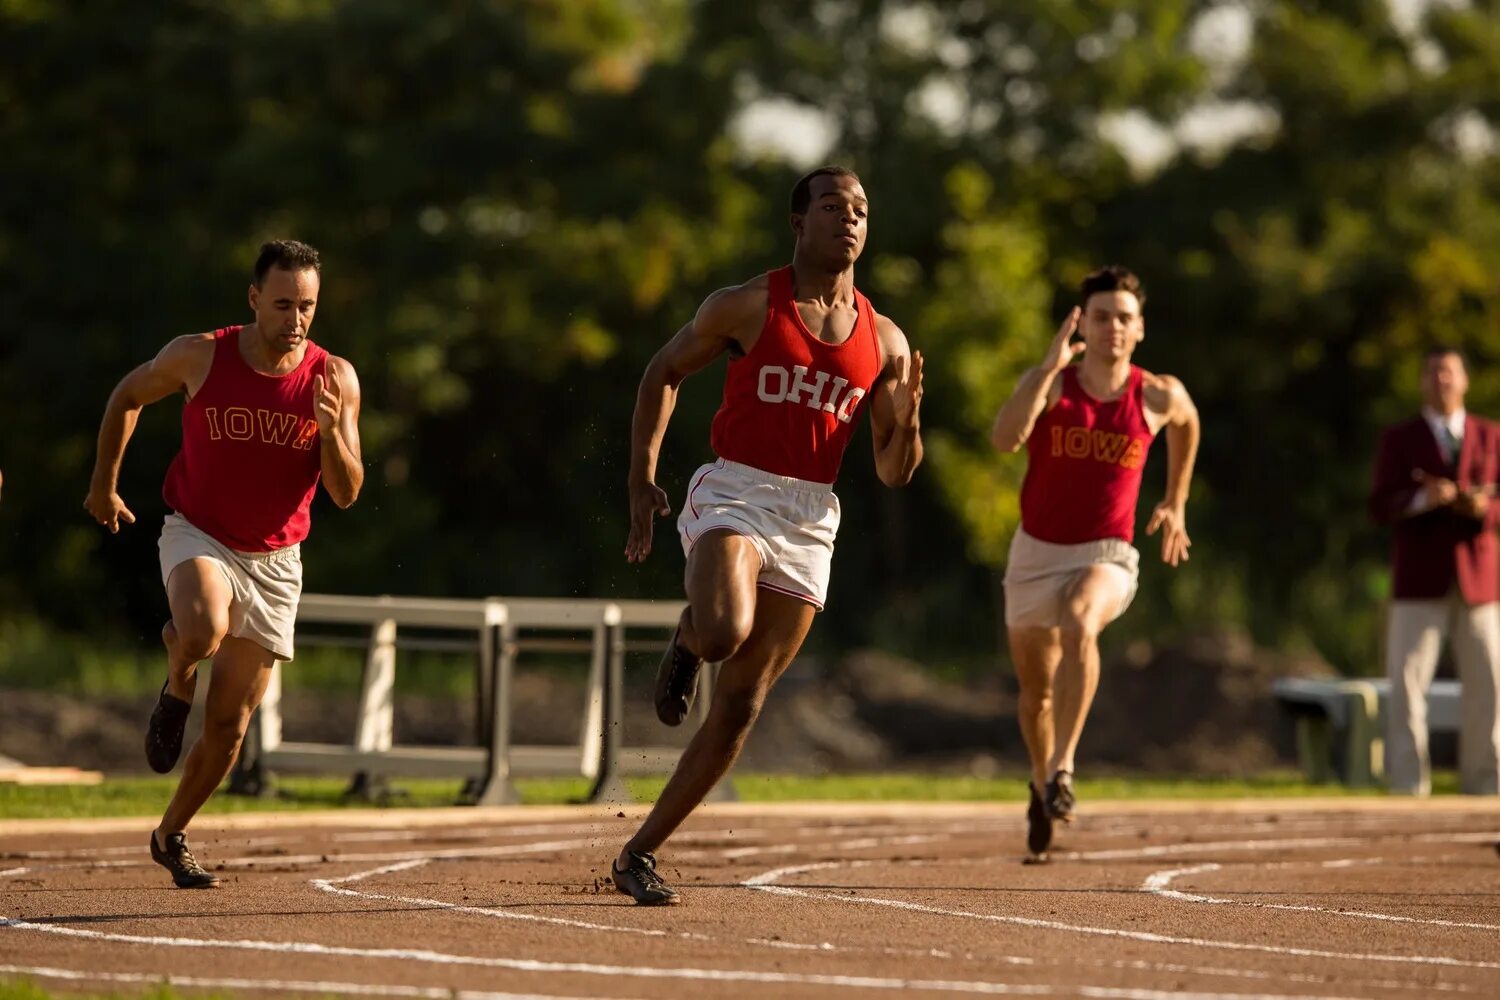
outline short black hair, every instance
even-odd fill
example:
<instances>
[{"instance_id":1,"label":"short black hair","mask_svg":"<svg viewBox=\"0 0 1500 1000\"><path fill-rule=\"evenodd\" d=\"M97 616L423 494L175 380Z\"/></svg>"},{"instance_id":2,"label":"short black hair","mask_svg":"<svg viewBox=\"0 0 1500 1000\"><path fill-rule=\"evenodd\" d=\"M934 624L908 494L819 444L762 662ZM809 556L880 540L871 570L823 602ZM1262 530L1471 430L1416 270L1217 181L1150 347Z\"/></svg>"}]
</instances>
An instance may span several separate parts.
<instances>
[{"instance_id":1,"label":"short black hair","mask_svg":"<svg viewBox=\"0 0 1500 1000\"><path fill-rule=\"evenodd\" d=\"M276 267L295 272L311 268L321 276L320 256L317 250L308 244L293 240L276 240L267 242L262 245L254 267L254 283L257 288L262 286L266 275L272 267Z\"/></svg>"},{"instance_id":2,"label":"short black hair","mask_svg":"<svg viewBox=\"0 0 1500 1000\"><path fill-rule=\"evenodd\" d=\"M1107 265L1087 275L1080 284L1081 303L1086 304L1093 294L1101 292L1123 291L1133 293L1143 311L1146 301L1146 293L1138 277L1128 269L1119 265Z\"/></svg>"},{"instance_id":3,"label":"short black hair","mask_svg":"<svg viewBox=\"0 0 1500 1000\"><path fill-rule=\"evenodd\" d=\"M1466 371L1468 366L1467 357L1461 349L1450 344L1435 344L1424 353L1424 366L1435 359L1451 355L1457 357Z\"/></svg>"},{"instance_id":4,"label":"short black hair","mask_svg":"<svg viewBox=\"0 0 1500 1000\"><path fill-rule=\"evenodd\" d=\"M819 176L850 177L860 183L860 179L852 169L835 165L825 165L806 174L797 181L792 190L790 200L790 210L792 214L800 215L806 213L811 201L811 182Z\"/></svg>"}]
</instances>

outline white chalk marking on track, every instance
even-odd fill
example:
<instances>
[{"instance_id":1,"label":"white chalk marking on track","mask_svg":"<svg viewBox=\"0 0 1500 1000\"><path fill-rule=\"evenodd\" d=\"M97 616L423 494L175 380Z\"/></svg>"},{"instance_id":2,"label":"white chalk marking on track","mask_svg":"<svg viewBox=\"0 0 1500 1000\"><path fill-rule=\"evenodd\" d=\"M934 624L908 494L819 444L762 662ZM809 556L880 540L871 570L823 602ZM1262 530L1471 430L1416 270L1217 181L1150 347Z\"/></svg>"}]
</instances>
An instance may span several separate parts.
<instances>
[{"instance_id":1,"label":"white chalk marking on track","mask_svg":"<svg viewBox=\"0 0 1500 1000\"><path fill-rule=\"evenodd\" d=\"M39 931L63 936L166 947L243 950L291 954L414 961L446 965L504 968L522 972L560 973L657 979L825 986L856 989L919 990L996 995L1047 996L1057 995L1094 997L1103 1000L1355 1000L1344 996L1331 997L1302 994L1260 994L1168 991L1083 985L1051 986L980 981L922 979L748 970L624 966L577 962L560 962L449 954L422 949L360 948L291 941L218 940L126 934L39 924L0 917L0 928Z\"/></svg>"},{"instance_id":2,"label":"white chalk marking on track","mask_svg":"<svg viewBox=\"0 0 1500 1000\"><path fill-rule=\"evenodd\" d=\"M596 838L579 839L420 851L405 851L355 854L251 855L220 860L217 865L227 868L253 868L257 866L273 866L417 860L424 861L499 857L522 854L558 852L575 849L592 849L600 846ZM109 867L151 867L155 863L148 860L73 862L44 866L50 869Z\"/></svg>"},{"instance_id":3,"label":"white chalk marking on track","mask_svg":"<svg viewBox=\"0 0 1500 1000\"><path fill-rule=\"evenodd\" d=\"M535 852L567 849L578 846L597 846L597 837L582 842L566 842L536 845L505 845L498 848L469 848L431 852L404 852L399 854L325 855L309 855L294 857L268 855L237 859L233 861L265 864L309 861L333 863L354 860L372 860L396 857L405 859L398 863L336 879L313 881L331 883L353 881L384 873L415 868L434 860ZM1208 843L1175 845L1175 849L1164 851L1159 848L1138 848L1115 851L1077 852L1071 856L1093 858L1106 855L1115 858L1124 856L1147 857L1170 853L1202 851L1209 849L1237 849L1264 848L1268 846L1322 846L1342 842L1360 843L1365 841L1342 838L1306 838L1293 841L1244 840L1225 843ZM1157 971L1189 972L1250 978L1271 978L1268 974L1250 970L1220 969L1151 962L1101 961L1096 960L1081 964L1106 967L1147 969ZM1251 995L1243 994L1194 993L1190 994L1144 990L1120 989L1108 987L1069 988L1067 992L1088 996L1113 997L1234 997L1244 1000ZM925 985L925 981L901 981L905 987L922 988L949 989L956 986L967 989L974 986L996 987L979 991L989 993L1036 993L1039 988L1041 996L1054 992L1051 987L1030 988L1011 987L1006 984L970 984L954 981L934 981L937 985ZM515 835L523 833L559 832L581 829L598 830L601 824L589 822L580 822L573 824L533 825L529 827L502 827L486 828L487 833L491 828L496 833ZM750 839L782 831L753 829L741 831L687 831L678 840L722 840L739 837ZM798 950L832 951L863 950L842 948L826 942L819 944L806 944L758 939L746 939L748 943ZM1489 833L1468 834L1434 834L1402 838L1406 840L1494 842L1496 835ZM515 994L484 993L469 991L454 991L444 988L437 988L429 992L416 992L399 995L457 997L471 997L475 999L509 997ZM1000 832L1015 824L987 824L954 824L940 828L950 833L968 832L983 833ZM911 829L909 827L861 825L863 826L826 827L817 832L826 835L835 831L849 830L868 834L877 830ZM66 933L68 929L28 924L24 922L0 919L0 927L22 928ZM938 958L952 958L952 953L933 950L902 949L882 949L887 953L917 954ZM448 902L427 900L410 900L416 903L451 909L472 910L497 915L493 910L459 906ZM890 863L890 859L798 866L807 869L838 867L842 865L858 867L870 864ZM1289 981L1314 982L1328 982L1328 977L1295 974L1277 975ZM1416 984L1381 980L1369 980L1360 985L1395 988L1409 988ZM858 846L881 846L877 844L845 844L801 844L804 849L812 850ZM990 960L1007 961L1013 964L1033 964L1035 960L1014 956L985 956ZM80 931L80 934L118 940L141 940L129 936ZM416 839L420 836L431 836L432 831L400 831L401 836L388 839ZM1441 989L1446 992L1475 992L1472 988L1457 984L1442 984ZM183 946L211 947L221 943L182 939ZM892 842L919 842L943 839L939 837L927 837L893 838ZM1439 958L1434 960L1442 964L1478 965L1482 967L1495 967L1484 963L1467 963L1457 960ZM826 898L841 902L881 902L873 899L853 899L831 896ZM1065 925L1056 925L1068 929L1073 929L1091 933L1111 933L1108 929L1070 928ZM473 836L473 828L454 831L453 838ZM98 849L99 853L123 853L134 848L116 848L112 849ZM0 876L23 873L31 869L17 868L0 872ZM599 929L629 931L636 928L614 927L591 925ZM1234 943L1200 942L1205 945L1214 946L1236 947ZM678 856L686 853L701 854L714 853L724 855L725 851L677 852ZM1131 932L1120 932L1126 937L1157 937ZM366 838L355 835L347 839L382 840L377 834ZM1356 956L1346 957L1380 960L1389 960L1382 956ZM993 919L981 914L958 913L959 915L985 919ZM119 862L94 862L95 865L114 866L123 864ZM227 947L254 946L254 942L223 945ZM160 982L161 976L148 976L143 981ZM813 893L791 889L791 894L818 895ZM452 956L450 960L461 962L470 961L461 956ZM1322 953L1314 952L1310 954L1344 957L1338 953ZM789 889L789 887L761 887L772 891ZM933 858L932 864L954 863ZM1278 951L1298 953L1287 949L1255 949ZM679 973L692 970L664 970L668 973ZM78 867L74 865L50 865L44 867ZM364 895L350 890L343 890L351 895ZM1167 827L1155 827L1156 832L1162 832ZM190 981L183 979L172 980L184 984ZM1344 985L1354 985L1351 981L1344 979ZM906 864L919 864L923 862L913 860ZM1045 926L1053 922L1037 921ZM1270 867L1283 867L1274 862ZM965 863L972 863L975 859L966 859ZM320 988L318 984L311 984L311 988ZM840 982L826 985L844 985ZM1287 830L1285 824L1278 829ZM1026 918L1013 918L1024 922ZM832 977L841 980L849 977ZM376 897L399 899L401 897ZM1328 862L1330 866L1340 862ZM88 973L77 973L84 977ZM895 900L890 903L900 905ZM1426 984L1435 987L1439 984ZM728 970L734 976L734 970Z\"/></svg>"},{"instance_id":4,"label":"white chalk marking on track","mask_svg":"<svg viewBox=\"0 0 1500 1000\"><path fill-rule=\"evenodd\" d=\"M515 912L442 900L384 894L338 887L338 883L358 881L383 874L388 874L420 867L426 863L415 859L334 879L313 879L310 884L321 890L359 898L402 903L498 918L537 921L589 930L610 931L656 937L670 937L698 941L715 941L714 937L693 932L672 932L656 929L602 924ZM828 942L801 943L748 937L743 943L789 950L815 951L831 953L872 952L890 956L952 958L952 953L933 949L867 948L841 946ZM1011 964L1033 965L1035 960L1020 956L986 956L991 960Z\"/></svg>"},{"instance_id":5,"label":"white chalk marking on track","mask_svg":"<svg viewBox=\"0 0 1500 1000\"><path fill-rule=\"evenodd\" d=\"M316 945L303 942L229 941L138 936L43 926L1 919L0 925L52 931L90 938L180 947L207 948L216 947L354 957L385 958L507 968L530 972L561 972L642 978L827 986L863 989L916 990L1022 996L1082 996L1107 1000L1357 1000L1342 996L1333 997L1302 994L1264 994L1189 992L1082 985L1053 986L975 981L910 979L739 970L613 966L590 963L562 963L452 955L413 949L367 949ZM514 995L442 990L442 997L494 998ZM167 977L143 974L143 981L158 982ZM169 977L171 982L188 986L189 978ZM82 976L87 974L56 970L64 974Z\"/></svg>"},{"instance_id":6,"label":"white chalk marking on track","mask_svg":"<svg viewBox=\"0 0 1500 1000\"><path fill-rule=\"evenodd\" d=\"M827 900L846 904L878 906L984 921L1157 943L1209 948L1356 961L1430 965L1464 968L1500 969L1500 963L1460 959L1444 956L1408 956L1339 952L1324 950L1183 937L1141 931L1073 924L1045 919L1009 915L977 913L879 897L836 895L774 884L780 878L813 871L866 866L885 862L840 861L805 864L770 870L742 883L748 887L781 895Z\"/></svg>"},{"instance_id":7,"label":"white chalk marking on track","mask_svg":"<svg viewBox=\"0 0 1500 1000\"><path fill-rule=\"evenodd\" d=\"M320 994L365 995L422 998L429 1000L575 1000L572 995L456 990L444 987L425 987L325 981L306 981L164 975L153 973L113 973L80 971L55 968L0 965L0 974L12 974L70 981L106 982L159 985L164 983L180 987L232 989Z\"/></svg>"},{"instance_id":8,"label":"white chalk marking on track","mask_svg":"<svg viewBox=\"0 0 1500 1000\"><path fill-rule=\"evenodd\" d=\"M1500 930L1500 925L1458 921L1435 918L1424 918L1310 905L1268 903L1251 900L1239 900L1195 894L1170 888L1172 882L1181 877L1221 870L1225 867L1215 862L1183 868L1159 871L1148 876L1141 886L1143 890L1155 895L1180 901L1213 905L1230 905L1284 911L1322 913L1341 917L1399 923L1406 923L1479 930ZM1324 866L1354 865L1361 862L1352 859L1341 859L1335 862L1325 862Z\"/></svg>"},{"instance_id":9,"label":"white chalk marking on track","mask_svg":"<svg viewBox=\"0 0 1500 1000\"><path fill-rule=\"evenodd\" d=\"M610 931L656 937L680 937L685 939L708 941L709 937L691 932L674 933L658 929L617 926L511 911L434 899L387 894L341 888L340 883L360 881L374 876L408 870L427 864L426 860L412 860L332 879L312 879L311 884L321 891L364 899L370 899L443 909L495 918L553 924L589 930Z\"/></svg>"},{"instance_id":10,"label":"white chalk marking on track","mask_svg":"<svg viewBox=\"0 0 1500 1000\"><path fill-rule=\"evenodd\" d=\"M23 874L30 870L26 867L18 867L4 870L0 870L0 877L4 877L15 876Z\"/></svg>"},{"instance_id":11,"label":"white chalk marking on track","mask_svg":"<svg viewBox=\"0 0 1500 1000\"><path fill-rule=\"evenodd\" d=\"M1302 848L1345 847L1367 843L1369 838L1335 837L1251 840L1251 839L1157 845L1133 848L1069 852L1057 855L1061 858L1084 860L1124 860L1199 853L1207 851L1239 851Z\"/></svg>"}]
</instances>

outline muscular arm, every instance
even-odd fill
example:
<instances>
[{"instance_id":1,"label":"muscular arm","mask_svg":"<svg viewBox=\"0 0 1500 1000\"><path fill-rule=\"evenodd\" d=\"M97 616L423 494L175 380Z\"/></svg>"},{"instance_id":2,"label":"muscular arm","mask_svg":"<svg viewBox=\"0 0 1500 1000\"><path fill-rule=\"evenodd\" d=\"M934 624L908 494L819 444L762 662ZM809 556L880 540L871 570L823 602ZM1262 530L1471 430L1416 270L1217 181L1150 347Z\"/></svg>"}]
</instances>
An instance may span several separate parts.
<instances>
[{"instance_id":1,"label":"muscular arm","mask_svg":"<svg viewBox=\"0 0 1500 1000\"><path fill-rule=\"evenodd\" d=\"M1173 566L1187 559L1190 542L1185 529L1185 505L1187 501L1200 438L1199 416L1195 406L1182 383L1176 377L1147 375L1143 393L1148 422L1154 428L1165 430L1168 454L1167 484L1164 499L1157 505L1147 525L1147 533L1152 534L1162 528L1162 559Z\"/></svg>"},{"instance_id":2,"label":"muscular arm","mask_svg":"<svg viewBox=\"0 0 1500 1000\"><path fill-rule=\"evenodd\" d=\"M348 508L356 500L364 479L358 424L361 396L359 382L353 366L344 359L332 356L327 359L327 385L315 380L315 407L319 424L321 469L324 488L339 507Z\"/></svg>"},{"instance_id":3,"label":"muscular arm","mask_svg":"<svg viewBox=\"0 0 1500 1000\"><path fill-rule=\"evenodd\" d=\"M1160 392L1164 395L1165 430L1168 455L1168 467L1165 500L1175 506L1184 506L1187 501L1201 433L1199 415L1195 405L1180 381L1170 376L1162 376Z\"/></svg>"},{"instance_id":4,"label":"muscular arm","mask_svg":"<svg viewBox=\"0 0 1500 1000\"><path fill-rule=\"evenodd\" d=\"M192 395L203 382L212 363L214 340L212 333L178 337L167 344L155 358L131 371L117 385L109 397L98 435L96 457L90 485L84 505L98 522L117 532L119 519L132 524L136 519L117 494L118 478L126 446L135 429L142 408L179 391Z\"/></svg>"},{"instance_id":5,"label":"muscular arm","mask_svg":"<svg viewBox=\"0 0 1500 1000\"><path fill-rule=\"evenodd\" d=\"M923 457L919 411L922 392L923 359L920 352L911 353L905 334L892 322L881 315L876 322L886 366L873 391L870 414L876 473L884 484L893 488L907 485Z\"/></svg>"},{"instance_id":6,"label":"muscular arm","mask_svg":"<svg viewBox=\"0 0 1500 1000\"><path fill-rule=\"evenodd\" d=\"M1058 371L1035 366L1025 372L1012 395L1002 406L998 412L992 429L991 442L998 451L1016 452L1026 443L1040 415L1055 404L1060 396L1061 387L1057 380Z\"/></svg>"},{"instance_id":7,"label":"muscular arm","mask_svg":"<svg viewBox=\"0 0 1500 1000\"><path fill-rule=\"evenodd\" d=\"M659 450L683 380L703 368L744 338L746 330L754 328L764 314L766 300L765 281L759 280L714 292L703 302L693 319L681 329L650 359L639 386L631 427L630 463L627 484L630 496L631 526L626 548L627 560L641 562L651 551L652 517L671 513L665 495L655 484Z\"/></svg>"},{"instance_id":8,"label":"muscular arm","mask_svg":"<svg viewBox=\"0 0 1500 1000\"><path fill-rule=\"evenodd\" d=\"M1028 440L1037 420L1044 411L1057 403L1061 393L1061 387L1056 378L1083 349L1083 344L1071 342L1081 314L1076 306L1065 319L1057 331L1041 364L1027 371L1022 377L1011 397L1003 404L996 417L991 436L993 447L1004 452L1016 452Z\"/></svg>"}]
</instances>

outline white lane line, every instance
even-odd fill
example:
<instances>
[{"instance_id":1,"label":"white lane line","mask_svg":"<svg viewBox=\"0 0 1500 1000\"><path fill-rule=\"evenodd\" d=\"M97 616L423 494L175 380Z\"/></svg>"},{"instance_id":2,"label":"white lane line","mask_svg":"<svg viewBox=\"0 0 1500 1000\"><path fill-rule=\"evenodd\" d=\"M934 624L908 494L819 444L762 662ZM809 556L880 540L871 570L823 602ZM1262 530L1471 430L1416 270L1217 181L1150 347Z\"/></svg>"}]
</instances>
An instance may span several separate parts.
<instances>
[{"instance_id":1,"label":"white lane line","mask_svg":"<svg viewBox=\"0 0 1500 1000\"><path fill-rule=\"evenodd\" d=\"M425 861L415 860L395 864L334 879L313 879L310 883L319 890L360 898L395 902L491 917L551 923L583 929L616 932L708 942L721 939L695 932L670 932L658 929L601 924L463 904L442 900L384 894L339 887L340 883L361 881L375 876L413 869L425 865ZM805 943L759 938L746 938L743 943L788 950L815 951L829 953L874 953L899 957L926 957L953 958L952 953L928 949L870 948L841 946L828 942ZM984 956L987 960L1016 965L1032 965L1035 960L1020 956Z\"/></svg>"},{"instance_id":2,"label":"white lane line","mask_svg":"<svg viewBox=\"0 0 1500 1000\"><path fill-rule=\"evenodd\" d=\"M468 859L501 857L522 854L558 852L575 849L603 849L598 838L579 839L420 851L406 851L346 854L327 853L295 855L253 855L230 858L211 863L227 868L253 868L258 865L267 866L349 863L390 862L409 860ZM155 863L148 860L72 862L35 867L39 869L55 870L84 868L104 868L149 867Z\"/></svg>"},{"instance_id":3,"label":"white lane line","mask_svg":"<svg viewBox=\"0 0 1500 1000\"><path fill-rule=\"evenodd\" d=\"M791 843L730 849L711 852L705 851L695 853L706 855L711 853L729 860L737 860L758 855L793 853L805 851L814 852L837 850L859 850L877 847L921 844L952 840L950 835L907 835L883 837L865 837L836 842L812 843Z\"/></svg>"},{"instance_id":4,"label":"white lane line","mask_svg":"<svg viewBox=\"0 0 1500 1000\"><path fill-rule=\"evenodd\" d=\"M1148 876L1141 886L1144 891L1165 898L1201 904L1242 906L1257 909L1320 913L1349 918L1481 930L1500 930L1500 924L1491 924L1416 917L1311 905L1269 903L1251 900L1240 900L1194 894L1170 888L1175 879L1203 873L1222 870L1223 865L1211 863L1183 868L1159 871ZM1324 862L1325 866L1358 864L1354 859L1341 859L1336 862Z\"/></svg>"},{"instance_id":5,"label":"white lane line","mask_svg":"<svg viewBox=\"0 0 1500 1000\"><path fill-rule=\"evenodd\" d=\"M610 931L656 937L678 937L691 940L709 941L707 936L691 932L669 932L661 929L618 926L464 904L441 900L361 891L340 887L340 883L360 881L374 876L412 869L427 864L426 860L412 860L332 879L312 879L311 884L321 891L358 898L395 902L503 919L552 924L589 930Z\"/></svg>"},{"instance_id":6,"label":"white lane line","mask_svg":"<svg viewBox=\"0 0 1500 1000\"><path fill-rule=\"evenodd\" d=\"M37 924L0 917L0 928L37 931L79 938L166 947L239 950L306 955L411 961L444 965L501 968L534 973L570 973L601 976L736 983L783 984L906 991L921 990L992 995L1047 996L1061 995L1094 997L1103 1000L1354 1000L1350 998L1295 994L1194 993L1084 985L1053 986L979 981L925 979L751 970L629 966L579 962L561 962L449 954L423 949L360 948L293 941L220 940L124 934Z\"/></svg>"},{"instance_id":7,"label":"white lane line","mask_svg":"<svg viewBox=\"0 0 1500 1000\"><path fill-rule=\"evenodd\" d=\"M1156 845L1132 848L1072 852L1056 855L1062 858L1082 860L1119 860L1202 853L1208 851L1242 851L1303 848L1344 847L1368 843L1371 838L1335 837L1316 837L1312 838L1254 839Z\"/></svg>"},{"instance_id":8,"label":"white lane line","mask_svg":"<svg viewBox=\"0 0 1500 1000\"><path fill-rule=\"evenodd\" d=\"M46 967L0 965L0 973L79 982L106 982L220 989L237 989L296 993L314 995L364 995L421 998L425 1000L576 1000L570 995L459 990L443 987L425 987L326 981L312 981L183 976L154 973L113 973L81 971Z\"/></svg>"},{"instance_id":9,"label":"white lane line","mask_svg":"<svg viewBox=\"0 0 1500 1000\"><path fill-rule=\"evenodd\" d=\"M862 867L883 862L840 861L814 863L774 869L741 883L751 888L782 895L827 900L846 904L877 906L990 922L1165 944L1355 961L1431 965L1460 968L1500 969L1500 963L1460 959L1444 956L1407 956L1346 952L1184 937L1141 931L1073 924L1037 918L972 912L879 897L842 895L806 890L775 884L780 878L808 872L851 867Z\"/></svg>"},{"instance_id":10,"label":"white lane line","mask_svg":"<svg viewBox=\"0 0 1500 1000\"><path fill-rule=\"evenodd\" d=\"M743 943L785 950L831 954L872 952L897 957L956 959L954 953L935 949L865 948L835 945L831 942L798 942L761 938L746 938ZM1246 978L1273 978L1272 974L1172 964L1094 960L1090 961L1075 960L1075 964L1086 964L1103 968L1125 968ZM486 915L515 916L511 913L462 906L439 900L415 900L409 897L387 896L345 889L346 894L476 912ZM331 883L361 881L370 877L419 867L424 862L408 861L332 880L315 880L313 884L323 881ZM667 932L614 925L602 925L548 918L584 928L665 936ZM982 956L981 960L1012 965L1035 966L1038 962L1032 957L1000 954ZM1416 983L1394 983L1387 980L1361 981L1344 979L1346 985L1369 985L1388 988L1412 988ZM1313 983L1329 983L1328 977L1292 974L1276 977ZM698 940L720 940L703 935L681 934ZM1467 987L1453 986L1454 992L1471 992ZM969 960L976 960L974 955L965 955Z\"/></svg>"}]
</instances>

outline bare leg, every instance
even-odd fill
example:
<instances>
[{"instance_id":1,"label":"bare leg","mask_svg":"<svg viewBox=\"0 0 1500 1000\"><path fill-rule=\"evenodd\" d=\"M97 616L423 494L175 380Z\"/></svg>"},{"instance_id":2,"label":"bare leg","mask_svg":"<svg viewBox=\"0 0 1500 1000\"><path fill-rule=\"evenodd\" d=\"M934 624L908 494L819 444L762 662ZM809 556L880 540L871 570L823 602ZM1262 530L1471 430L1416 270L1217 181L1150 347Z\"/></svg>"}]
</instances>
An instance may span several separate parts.
<instances>
[{"instance_id":1,"label":"bare leg","mask_svg":"<svg viewBox=\"0 0 1500 1000\"><path fill-rule=\"evenodd\" d=\"M193 558L177 565L170 572L166 589L172 617L161 632L168 655L167 691L181 701L192 702L196 687L196 669L198 662L215 655L229 628L229 609L233 596L231 587L223 572L214 561L206 558Z\"/></svg>"},{"instance_id":2,"label":"bare leg","mask_svg":"<svg viewBox=\"0 0 1500 1000\"><path fill-rule=\"evenodd\" d=\"M723 529L715 529L704 534L694 545L688 557L685 573L685 589L688 602L680 621L679 642L707 663L723 662L731 658L749 636L755 623L757 595L756 579L761 568L761 559L749 538Z\"/></svg>"},{"instance_id":3,"label":"bare leg","mask_svg":"<svg viewBox=\"0 0 1500 1000\"><path fill-rule=\"evenodd\" d=\"M1018 719L1031 764L1032 782L1039 792L1048 778L1047 767L1052 756L1054 740L1053 705L1053 687L1055 674L1061 657L1061 649L1058 629L1031 627L1015 627L1008 630L1010 648L1020 687L1018 710Z\"/></svg>"},{"instance_id":4,"label":"bare leg","mask_svg":"<svg viewBox=\"0 0 1500 1000\"><path fill-rule=\"evenodd\" d=\"M1098 685L1100 663L1098 647L1098 635L1116 613L1129 585L1123 569L1110 565L1094 565L1083 571L1065 593L1062 623L1060 634L1061 657L1056 673L1055 743L1045 769L1047 779L1061 771L1073 772L1074 757L1088 712Z\"/></svg>"},{"instance_id":5,"label":"bare leg","mask_svg":"<svg viewBox=\"0 0 1500 1000\"><path fill-rule=\"evenodd\" d=\"M236 758L251 716L264 694L275 661L271 653L257 643L237 637L225 637L214 660L202 734L189 752L181 780L156 832L158 843L164 844L165 835L184 831L191 820L227 775Z\"/></svg>"},{"instance_id":6,"label":"bare leg","mask_svg":"<svg viewBox=\"0 0 1500 1000\"><path fill-rule=\"evenodd\" d=\"M645 821L617 859L621 868L629 864L628 852L654 852L681 824L733 765L773 683L790 664L810 628L816 609L802 600L763 589L756 598L753 628L734 654L723 661L708 718L685 749L669 781Z\"/></svg>"}]
</instances>

